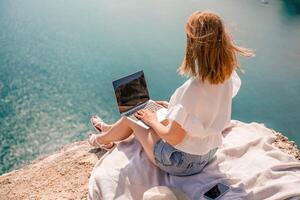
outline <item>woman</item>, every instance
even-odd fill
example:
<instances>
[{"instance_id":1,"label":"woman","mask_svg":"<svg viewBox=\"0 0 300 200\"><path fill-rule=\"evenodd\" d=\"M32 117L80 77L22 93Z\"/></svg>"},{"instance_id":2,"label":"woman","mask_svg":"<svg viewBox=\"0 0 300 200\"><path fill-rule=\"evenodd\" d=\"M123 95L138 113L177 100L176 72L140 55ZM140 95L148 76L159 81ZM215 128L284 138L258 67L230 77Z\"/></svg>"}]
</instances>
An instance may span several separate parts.
<instances>
[{"instance_id":1,"label":"woman","mask_svg":"<svg viewBox=\"0 0 300 200\"><path fill-rule=\"evenodd\" d=\"M169 174L180 176L186 176L199 173L208 162L212 159L218 148L222 143L222 137L221 133L231 120L231 111L232 97L238 92L240 81L235 71L238 67L237 54L248 56L253 56L252 52L247 49L239 47L234 43L225 29L222 21L219 16L211 12L195 12L189 18L186 25L187 42L185 56L182 64L178 70L179 74L190 77L183 85L176 89L169 102L157 102L168 108L168 113L166 119L161 123L158 122L155 114L147 110L140 110L135 115L150 126L151 130L146 130L136 125L125 117L123 117L114 124L110 125L106 124L99 117L95 116L91 119L93 125L103 134L95 135L91 135L89 139L90 144L94 146L103 146L107 148L113 148L114 142L123 140L134 134L135 138L140 142L148 157L152 163Z\"/></svg>"}]
</instances>

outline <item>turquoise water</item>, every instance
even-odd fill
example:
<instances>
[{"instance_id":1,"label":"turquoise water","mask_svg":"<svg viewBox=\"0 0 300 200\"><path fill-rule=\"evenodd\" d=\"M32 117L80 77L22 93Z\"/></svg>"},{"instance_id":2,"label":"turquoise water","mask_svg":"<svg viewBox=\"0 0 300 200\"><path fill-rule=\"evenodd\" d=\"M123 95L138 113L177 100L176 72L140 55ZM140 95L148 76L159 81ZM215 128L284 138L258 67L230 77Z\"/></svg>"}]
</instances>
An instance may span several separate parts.
<instances>
[{"instance_id":1,"label":"turquoise water","mask_svg":"<svg viewBox=\"0 0 300 200\"><path fill-rule=\"evenodd\" d=\"M300 7L298 1L270 0L268 4L263 4L258 0L229 0L225 1L209 0L198 1L194 0L181 1L177 0L146 0L142 2L137 0L122 1L118 0L67 0L63 1L53 0L0 0L0 174L22 166L38 156L48 154L69 142L84 139L87 131L91 129L88 123L89 117L93 114L99 114L105 121L112 122L118 118L118 113L111 84L111 80L143 68L148 82L151 98L156 99L168 99L176 87L185 80L176 75L176 70L182 61L185 43L184 24L188 17L193 11L209 9L219 13L227 23L237 43L256 50L256 57L249 59L241 59L241 64L246 73L241 75L243 86L234 101L233 118L248 122L257 121L283 133L300 144L300 105Z\"/></svg>"}]
</instances>

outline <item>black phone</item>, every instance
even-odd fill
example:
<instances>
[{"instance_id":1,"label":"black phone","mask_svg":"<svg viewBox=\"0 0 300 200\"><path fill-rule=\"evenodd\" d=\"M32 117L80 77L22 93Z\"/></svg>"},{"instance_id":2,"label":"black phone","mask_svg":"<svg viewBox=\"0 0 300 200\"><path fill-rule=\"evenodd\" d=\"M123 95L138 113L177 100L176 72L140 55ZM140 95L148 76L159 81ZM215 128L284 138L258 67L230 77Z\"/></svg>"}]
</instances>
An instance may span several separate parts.
<instances>
[{"instance_id":1,"label":"black phone","mask_svg":"<svg viewBox=\"0 0 300 200\"><path fill-rule=\"evenodd\" d=\"M211 188L211 189L204 193L204 197L209 200L216 200L220 198L222 196L228 191L229 191L230 187L231 186L228 186L222 183L217 183L216 185Z\"/></svg>"}]
</instances>

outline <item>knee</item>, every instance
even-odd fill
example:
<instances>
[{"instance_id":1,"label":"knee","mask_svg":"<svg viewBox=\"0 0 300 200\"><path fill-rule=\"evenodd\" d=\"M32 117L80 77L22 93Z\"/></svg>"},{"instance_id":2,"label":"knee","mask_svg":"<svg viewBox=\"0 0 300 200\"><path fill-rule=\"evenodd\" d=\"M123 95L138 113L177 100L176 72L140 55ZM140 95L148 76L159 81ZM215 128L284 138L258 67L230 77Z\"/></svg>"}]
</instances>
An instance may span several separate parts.
<instances>
[{"instance_id":1,"label":"knee","mask_svg":"<svg viewBox=\"0 0 300 200\"><path fill-rule=\"evenodd\" d=\"M129 117L123 116L122 116L120 120L123 125L127 126L132 129L132 128L133 124L132 126L133 122L129 119L127 118Z\"/></svg>"},{"instance_id":2,"label":"knee","mask_svg":"<svg viewBox=\"0 0 300 200\"><path fill-rule=\"evenodd\" d=\"M121 116L120 120L123 124L124 123L128 124L130 120L125 116Z\"/></svg>"}]
</instances>

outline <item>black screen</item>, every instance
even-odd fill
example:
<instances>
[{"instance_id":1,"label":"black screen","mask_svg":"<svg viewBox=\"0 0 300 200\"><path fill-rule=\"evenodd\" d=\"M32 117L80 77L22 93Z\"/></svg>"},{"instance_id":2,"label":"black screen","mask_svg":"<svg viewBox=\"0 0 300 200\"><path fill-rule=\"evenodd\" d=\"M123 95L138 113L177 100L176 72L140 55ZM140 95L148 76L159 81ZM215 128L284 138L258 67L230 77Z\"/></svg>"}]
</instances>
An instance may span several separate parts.
<instances>
[{"instance_id":1,"label":"black screen","mask_svg":"<svg viewBox=\"0 0 300 200\"><path fill-rule=\"evenodd\" d=\"M127 111L133 107L137 105L145 102L149 100L149 96L143 71L139 71L131 75L124 77L113 82L113 84L117 101L118 106L120 113Z\"/></svg>"},{"instance_id":2,"label":"black screen","mask_svg":"<svg viewBox=\"0 0 300 200\"><path fill-rule=\"evenodd\" d=\"M203 195L206 196L212 199L215 199L225 192L229 189L229 187L223 184L219 183L217 184Z\"/></svg>"}]
</instances>

